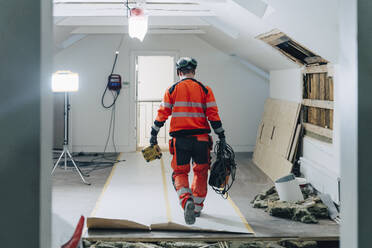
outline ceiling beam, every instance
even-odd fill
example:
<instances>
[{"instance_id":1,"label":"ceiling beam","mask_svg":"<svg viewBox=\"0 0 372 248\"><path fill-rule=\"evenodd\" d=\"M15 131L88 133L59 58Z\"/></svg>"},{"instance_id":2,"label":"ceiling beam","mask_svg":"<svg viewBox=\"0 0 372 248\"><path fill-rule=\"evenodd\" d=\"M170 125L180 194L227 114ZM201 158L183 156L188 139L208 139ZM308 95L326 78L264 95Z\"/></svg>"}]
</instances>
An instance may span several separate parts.
<instances>
[{"instance_id":1,"label":"ceiling beam","mask_svg":"<svg viewBox=\"0 0 372 248\"><path fill-rule=\"evenodd\" d=\"M269 72L266 71L260 68L248 61L240 57L235 54L231 54L232 58L233 56L234 58L253 72L254 72L258 75L267 80L270 80L270 77Z\"/></svg>"},{"instance_id":2,"label":"ceiling beam","mask_svg":"<svg viewBox=\"0 0 372 248\"><path fill-rule=\"evenodd\" d=\"M237 39L240 35L239 31L238 31L233 27L220 19L221 18L215 17L203 17L202 19L224 33L230 37L234 39Z\"/></svg>"},{"instance_id":3,"label":"ceiling beam","mask_svg":"<svg viewBox=\"0 0 372 248\"><path fill-rule=\"evenodd\" d=\"M127 16L127 8L122 4L54 4L54 17L80 16ZM168 4L169 5L154 6L156 7L147 5L146 13L151 16L214 16L216 15L213 11L208 8L202 8L198 5L182 5L176 6Z\"/></svg>"},{"instance_id":4,"label":"ceiling beam","mask_svg":"<svg viewBox=\"0 0 372 248\"><path fill-rule=\"evenodd\" d=\"M57 23L57 26L121 26L128 25L128 21L126 17L67 17ZM209 26L210 24L201 19L197 17L164 17L152 16L149 20L149 26L170 26L168 25L177 26Z\"/></svg>"},{"instance_id":5,"label":"ceiling beam","mask_svg":"<svg viewBox=\"0 0 372 248\"><path fill-rule=\"evenodd\" d=\"M226 0L148 0L147 3L150 4L160 4L164 3L187 4L191 3L204 4L212 4L210 3L216 4L225 3L228 1ZM123 3L123 0L111 0L107 1L103 0L54 0L53 2L56 4L61 3L65 4L74 3ZM133 0L129 0L129 3L133 3Z\"/></svg>"},{"instance_id":6,"label":"ceiling beam","mask_svg":"<svg viewBox=\"0 0 372 248\"><path fill-rule=\"evenodd\" d=\"M124 27L81 27L77 28L70 33L74 34L126 34L128 33L128 29ZM198 29L192 29L172 28L150 28L148 32L150 34L202 34L206 33L202 30Z\"/></svg>"}]
</instances>

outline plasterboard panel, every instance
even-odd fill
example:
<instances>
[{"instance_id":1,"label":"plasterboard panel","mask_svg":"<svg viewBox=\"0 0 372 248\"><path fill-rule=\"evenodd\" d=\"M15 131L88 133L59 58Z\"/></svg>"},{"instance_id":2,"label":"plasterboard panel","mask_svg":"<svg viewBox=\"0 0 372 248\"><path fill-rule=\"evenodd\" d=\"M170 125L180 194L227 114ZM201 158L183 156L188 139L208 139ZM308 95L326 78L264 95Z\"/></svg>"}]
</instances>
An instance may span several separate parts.
<instances>
[{"instance_id":1,"label":"plasterboard panel","mask_svg":"<svg viewBox=\"0 0 372 248\"><path fill-rule=\"evenodd\" d=\"M273 181L282 176L284 176L291 172L292 164L286 159L288 158L293 141L295 131L297 124L300 108L300 104L293 102L269 98L265 103L263 116L257 134L257 141L254 153L253 160L261 170L263 170Z\"/></svg>"},{"instance_id":2,"label":"plasterboard panel","mask_svg":"<svg viewBox=\"0 0 372 248\"><path fill-rule=\"evenodd\" d=\"M253 158L253 162L268 176L274 181L283 176L287 175L291 172L292 168L292 163L282 157L269 147L262 144L257 144L256 146L255 153Z\"/></svg>"}]
</instances>

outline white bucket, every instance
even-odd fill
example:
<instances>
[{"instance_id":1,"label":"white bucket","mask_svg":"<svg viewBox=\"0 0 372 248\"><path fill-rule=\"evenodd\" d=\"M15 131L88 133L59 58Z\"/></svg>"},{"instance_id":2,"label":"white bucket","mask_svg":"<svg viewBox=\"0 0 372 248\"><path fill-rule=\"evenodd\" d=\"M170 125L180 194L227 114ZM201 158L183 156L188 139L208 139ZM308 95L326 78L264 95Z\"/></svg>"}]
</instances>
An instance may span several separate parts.
<instances>
[{"instance_id":1,"label":"white bucket","mask_svg":"<svg viewBox=\"0 0 372 248\"><path fill-rule=\"evenodd\" d=\"M293 174L289 174L289 175L283 177L276 180L275 182L275 186L281 201L291 202L295 202L304 200L298 181L294 175Z\"/></svg>"}]
</instances>

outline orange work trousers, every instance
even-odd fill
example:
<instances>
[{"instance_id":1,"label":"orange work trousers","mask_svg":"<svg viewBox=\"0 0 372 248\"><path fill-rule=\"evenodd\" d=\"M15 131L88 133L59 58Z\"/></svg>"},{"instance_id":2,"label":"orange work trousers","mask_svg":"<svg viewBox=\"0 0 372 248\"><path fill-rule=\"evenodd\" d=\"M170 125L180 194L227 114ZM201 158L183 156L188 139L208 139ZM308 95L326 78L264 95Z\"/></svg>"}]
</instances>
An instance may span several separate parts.
<instances>
[{"instance_id":1,"label":"orange work trousers","mask_svg":"<svg viewBox=\"0 0 372 248\"><path fill-rule=\"evenodd\" d=\"M171 164L173 171L172 178L173 184L178 195L181 207L184 208L187 200L193 199L195 206L195 212L199 212L202 210L207 193L208 171L210 167L210 152L213 144L212 139L209 135L204 134L200 135L172 138L169 142L170 152L173 156ZM194 177L192 181L191 190L189 184L190 161L192 158Z\"/></svg>"}]
</instances>

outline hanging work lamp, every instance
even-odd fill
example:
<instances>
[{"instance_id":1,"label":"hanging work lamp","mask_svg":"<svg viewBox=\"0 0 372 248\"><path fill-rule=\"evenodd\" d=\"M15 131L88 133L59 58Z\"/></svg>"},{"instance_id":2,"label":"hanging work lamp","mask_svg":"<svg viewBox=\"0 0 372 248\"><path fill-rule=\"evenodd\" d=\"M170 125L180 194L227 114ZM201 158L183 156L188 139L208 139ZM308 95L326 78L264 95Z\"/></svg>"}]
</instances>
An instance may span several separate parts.
<instances>
[{"instance_id":1,"label":"hanging work lamp","mask_svg":"<svg viewBox=\"0 0 372 248\"><path fill-rule=\"evenodd\" d=\"M136 38L140 40L142 42L147 33L148 29L148 16L145 15L145 11L144 11L146 3L146 1L144 0L137 0L136 5L136 7L131 8L130 11L128 19L129 36L132 38Z\"/></svg>"}]
</instances>

